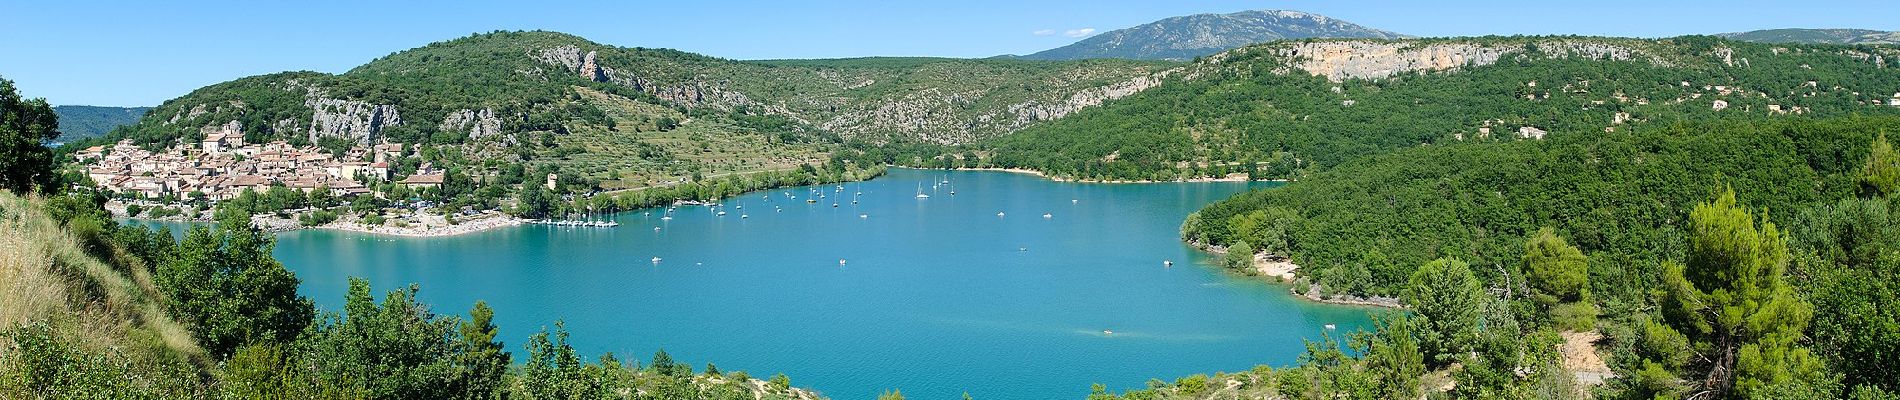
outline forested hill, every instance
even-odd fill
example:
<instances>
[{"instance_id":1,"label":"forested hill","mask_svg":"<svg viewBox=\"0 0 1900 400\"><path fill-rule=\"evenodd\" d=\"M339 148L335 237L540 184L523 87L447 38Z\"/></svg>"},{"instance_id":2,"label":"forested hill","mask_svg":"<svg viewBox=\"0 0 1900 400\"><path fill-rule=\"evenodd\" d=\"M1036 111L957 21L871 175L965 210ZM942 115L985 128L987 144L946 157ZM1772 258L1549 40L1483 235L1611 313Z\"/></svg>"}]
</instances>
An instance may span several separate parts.
<instances>
[{"instance_id":1,"label":"forested hill","mask_svg":"<svg viewBox=\"0 0 1900 400\"><path fill-rule=\"evenodd\" d=\"M59 117L59 129L62 134L59 140L68 141L101 136L120 126L136 123L152 107L122 107L63 105L52 108Z\"/></svg>"},{"instance_id":2,"label":"forested hill","mask_svg":"<svg viewBox=\"0 0 1900 400\"><path fill-rule=\"evenodd\" d=\"M1253 10L1224 14L1199 14L1167 18L1138 26L1110 31L1083 39L1073 44L1020 57L1024 59L1045 60L1071 60L1097 58L1188 60L1251 44L1290 39L1323 38L1359 38L1396 39L1406 37L1396 33L1370 28L1321 15L1289 10Z\"/></svg>"},{"instance_id":3,"label":"forested hill","mask_svg":"<svg viewBox=\"0 0 1900 400\"><path fill-rule=\"evenodd\" d=\"M561 33L535 31L482 33L391 54L339 75L292 72L244 78L203 88L165 103L125 134L149 144L202 136L199 132L237 120L246 138L317 142L326 136L364 142L460 144L487 139L515 144L545 133L562 134L586 126L609 126L610 115L637 113L648 124L662 116L635 106L616 106L628 100L678 109L684 118L714 118L773 133L887 140L961 143L1008 133L1036 121L1056 118L1083 107L1148 87L1147 76L1174 66L1166 63L1109 60L1057 63L1002 60L921 59L869 59L751 62L728 60L673 50L608 46ZM585 96L591 92L606 93L605 97Z\"/></svg>"},{"instance_id":4,"label":"forested hill","mask_svg":"<svg viewBox=\"0 0 1900 400\"><path fill-rule=\"evenodd\" d=\"M1696 36L1654 40L1584 37L1499 37L1399 40L1301 40L1251 46L1207 57L1170 76L1162 86L998 139L991 162L998 166L1036 169L1063 176L1104 179L1168 179L1250 172L1263 176L1295 178L1363 156L1405 147L1459 142L1533 140L1549 134L1595 134L1650 124L1744 115L1775 119L1900 111L1891 105L1900 87L1900 50L1890 47L1760 44Z\"/></svg>"}]
</instances>

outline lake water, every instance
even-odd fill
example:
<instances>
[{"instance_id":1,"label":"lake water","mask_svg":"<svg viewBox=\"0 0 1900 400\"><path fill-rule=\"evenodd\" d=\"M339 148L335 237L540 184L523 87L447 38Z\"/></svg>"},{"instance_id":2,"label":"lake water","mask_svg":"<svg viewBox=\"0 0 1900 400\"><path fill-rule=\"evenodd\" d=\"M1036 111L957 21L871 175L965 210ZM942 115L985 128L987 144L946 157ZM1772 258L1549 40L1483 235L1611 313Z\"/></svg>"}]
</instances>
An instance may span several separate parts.
<instances>
[{"instance_id":1,"label":"lake water","mask_svg":"<svg viewBox=\"0 0 1900 400\"><path fill-rule=\"evenodd\" d=\"M897 388L912 398L954 398L965 391L980 399L1080 399L1098 381L1117 391L1143 387L1147 380L1294 363L1306 339L1319 339L1326 323L1346 332L1369 325L1369 309L1306 303L1290 297L1284 287L1222 273L1209 257L1181 243L1178 229L1185 216L1207 203L1271 183L1088 184L1055 182L1021 174L893 169L889 175L866 183L822 187L826 199L806 204L812 188L779 189L727 200L722 217L709 207L679 207L667 221L664 209L620 213L618 229L522 226L448 238L412 239L326 231L282 233L274 254L303 280L302 291L326 310L340 310L349 277L367 277L378 293L419 282L421 299L443 314L464 314L478 298L494 307L503 340L524 360L523 342L534 332L564 320L573 344L589 359L603 352L645 362L659 348L700 370L710 361L726 371L744 370L760 378L783 372L799 385L839 399L866 399Z\"/></svg>"}]
</instances>

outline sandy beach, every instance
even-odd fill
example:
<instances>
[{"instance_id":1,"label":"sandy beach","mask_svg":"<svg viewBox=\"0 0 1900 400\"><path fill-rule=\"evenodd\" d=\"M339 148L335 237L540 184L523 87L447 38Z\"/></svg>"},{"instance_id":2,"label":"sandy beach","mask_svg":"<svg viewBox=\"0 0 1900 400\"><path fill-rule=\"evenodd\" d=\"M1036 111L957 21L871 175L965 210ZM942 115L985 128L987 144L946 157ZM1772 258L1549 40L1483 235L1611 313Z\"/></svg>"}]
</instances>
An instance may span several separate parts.
<instances>
[{"instance_id":1,"label":"sandy beach","mask_svg":"<svg viewBox=\"0 0 1900 400\"><path fill-rule=\"evenodd\" d=\"M1253 265L1255 275L1269 278L1279 283L1289 284L1291 293L1311 301L1330 304L1383 307L1388 308L1404 308L1403 302L1399 298L1388 297L1341 295L1325 295L1323 287L1317 283L1309 283L1306 292L1300 292L1298 285L1291 285L1299 279L1296 272L1300 267L1288 258L1269 253L1261 253L1254 256ZM1190 242L1191 246L1213 254L1223 256L1227 253L1225 247L1208 245L1196 242Z\"/></svg>"},{"instance_id":2,"label":"sandy beach","mask_svg":"<svg viewBox=\"0 0 1900 400\"><path fill-rule=\"evenodd\" d=\"M412 223L404 227L392 226L388 224L374 226L364 224L358 221L339 221L315 227L317 229L326 229L351 232L410 237L445 237L479 232L498 228L522 225L526 221L498 212L486 212L475 216L459 217L455 224L449 224L442 216L424 215L419 217L422 223L418 224Z\"/></svg>"}]
</instances>

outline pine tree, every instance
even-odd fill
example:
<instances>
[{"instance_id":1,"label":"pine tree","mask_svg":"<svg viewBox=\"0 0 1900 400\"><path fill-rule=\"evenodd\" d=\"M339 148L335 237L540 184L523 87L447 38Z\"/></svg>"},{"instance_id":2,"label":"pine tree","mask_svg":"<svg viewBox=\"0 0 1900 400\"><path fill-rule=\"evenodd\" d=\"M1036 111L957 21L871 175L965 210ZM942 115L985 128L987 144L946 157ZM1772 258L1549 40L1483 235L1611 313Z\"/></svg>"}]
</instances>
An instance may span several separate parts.
<instances>
[{"instance_id":1,"label":"pine tree","mask_svg":"<svg viewBox=\"0 0 1900 400\"><path fill-rule=\"evenodd\" d=\"M1522 264L1529 284L1533 290L1531 297L1539 306L1550 314L1560 328L1582 331L1593 329L1596 311L1589 294L1587 260L1580 250L1570 245L1550 228L1546 227L1538 231L1526 244Z\"/></svg>"},{"instance_id":2,"label":"pine tree","mask_svg":"<svg viewBox=\"0 0 1900 400\"><path fill-rule=\"evenodd\" d=\"M1465 262L1454 259L1442 258L1423 265L1411 275L1410 285L1405 292L1405 301L1423 321L1420 344L1430 364L1435 367L1447 365L1456 360L1459 355L1467 352L1475 339L1480 319L1480 306L1484 295L1481 285Z\"/></svg>"},{"instance_id":3,"label":"pine tree","mask_svg":"<svg viewBox=\"0 0 1900 400\"><path fill-rule=\"evenodd\" d=\"M1804 382L1820 373L1820 362L1799 342L1812 314L1812 307L1795 295L1784 274L1790 257L1787 243L1779 229L1764 216L1758 225L1750 212L1738 205L1732 188L1710 203L1698 204L1690 214L1689 251L1686 264L1665 263L1664 272L1666 326L1656 336L1673 336L1675 330L1687 337L1697 355L1689 360L1687 368L1701 375L1689 380L1697 382L1697 389L1719 398L1740 398L1773 386Z\"/></svg>"},{"instance_id":4,"label":"pine tree","mask_svg":"<svg viewBox=\"0 0 1900 400\"><path fill-rule=\"evenodd\" d=\"M1886 139L1884 133L1877 136L1872 145L1869 157L1862 170L1861 180L1863 196L1868 197L1889 196L1900 192L1900 154L1896 154L1894 148Z\"/></svg>"}]
</instances>

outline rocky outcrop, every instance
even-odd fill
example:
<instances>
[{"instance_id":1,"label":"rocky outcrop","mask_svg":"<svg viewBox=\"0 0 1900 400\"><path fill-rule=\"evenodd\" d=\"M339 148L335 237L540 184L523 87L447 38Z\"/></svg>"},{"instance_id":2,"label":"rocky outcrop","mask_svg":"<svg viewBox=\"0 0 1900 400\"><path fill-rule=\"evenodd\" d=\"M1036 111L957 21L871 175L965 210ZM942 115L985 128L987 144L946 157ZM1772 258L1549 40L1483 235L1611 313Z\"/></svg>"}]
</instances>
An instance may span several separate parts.
<instances>
[{"instance_id":1,"label":"rocky outcrop","mask_svg":"<svg viewBox=\"0 0 1900 400\"><path fill-rule=\"evenodd\" d=\"M568 45L543 49L528 53L531 57L541 62L561 67L573 72L579 72L585 60L580 48L575 46Z\"/></svg>"},{"instance_id":2,"label":"rocky outcrop","mask_svg":"<svg viewBox=\"0 0 1900 400\"><path fill-rule=\"evenodd\" d=\"M466 132L470 139L479 139L501 135L501 122L495 115L493 109L485 108L478 111L465 109L447 114L438 128L442 131L457 132Z\"/></svg>"},{"instance_id":3,"label":"rocky outcrop","mask_svg":"<svg viewBox=\"0 0 1900 400\"><path fill-rule=\"evenodd\" d=\"M339 137L364 145L374 144L381 139L381 132L384 127L402 124L400 115L394 105L378 105L360 101L323 97L317 92L312 92L312 96L306 97L305 105L313 110L311 123L308 129L308 137L311 142L316 142L323 137Z\"/></svg>"},{"instance_id":4,"label":"rocky outcrop","mask_svg":"<svg viewBox=\"0 0 1900 400\"><path fill-rule=\"evenodd\" d=\"M597 51L588 51L584 56L579 71L581 75L585 78L595 82L605 82L608 80L606 72L597 64Z\"/></svg>"},{"instance_id":5,"label":"rocky outcrop","mask_svg":"<svg viewBox=\"0 0 1900 400\"><path fill-rule=\"evenodd\" d=\"M1013 114L1013 124L1006 126L1006 130L1015 130L1035 122L1058 119L1085 108L1101 104L1106 101L1129 96L1160 85L1168 76L1181 70L1171 69L1150 75L1139 76L1129 80L1099 87L1089 88L1078 92L1058 102L1047 103L1032 101L1012 105L1007 108L1009 114Z\"/></svg>"},{"instance_id":6,"label":"rocky outcrop","mask_svg":"<svg viewBox=\"0 0 1900 400\"><path fill-rule=\"evenodd\" d=\"M1343 40L1290 43L1273 49L1274 54L1286 59L1292 67L1336 82L1348 79L1381 79L1405 73L1421 73L1453 70L1465 67L1490 65L1512 54L1527 54L1532 48L1522 44L1482 44L1458 42L1431 43ZM1660 65L1661 61L1638 50L1608 43L1561 40L1535 42L1535 49L1547 58L1581 58L1615 60L1643 59Z\"/></svg>"},{"instance_id":7,"label":"rocky outcrop","mask_svg":"<svg viewBox=\"0 0 1900 400\"><path fill-rule=\"evenodd\" d=\"M242 126L239 121L233 120L221 125L206 125L200 129L200 134L207 137L214 134L225 135L242 135Z\"/></svg>"},{"instance_id":8,"label":"rocky outcrop","mask_svg":"<svg viewBox=\"0 0 1900 400\"><path fill-rule=\"evenodd\" d=\"M689 106L708 106L728 111L736 106L760 105L742 93L726 89L724 83L699 81L679 82L663 82L614 69L599 62L596 51L583 52L578 46L566 45L531 52L530 56L536 60L575 73L586 79L598 82L610 82L651 94L663 100Z\"/></svg>"}]
</instances>

